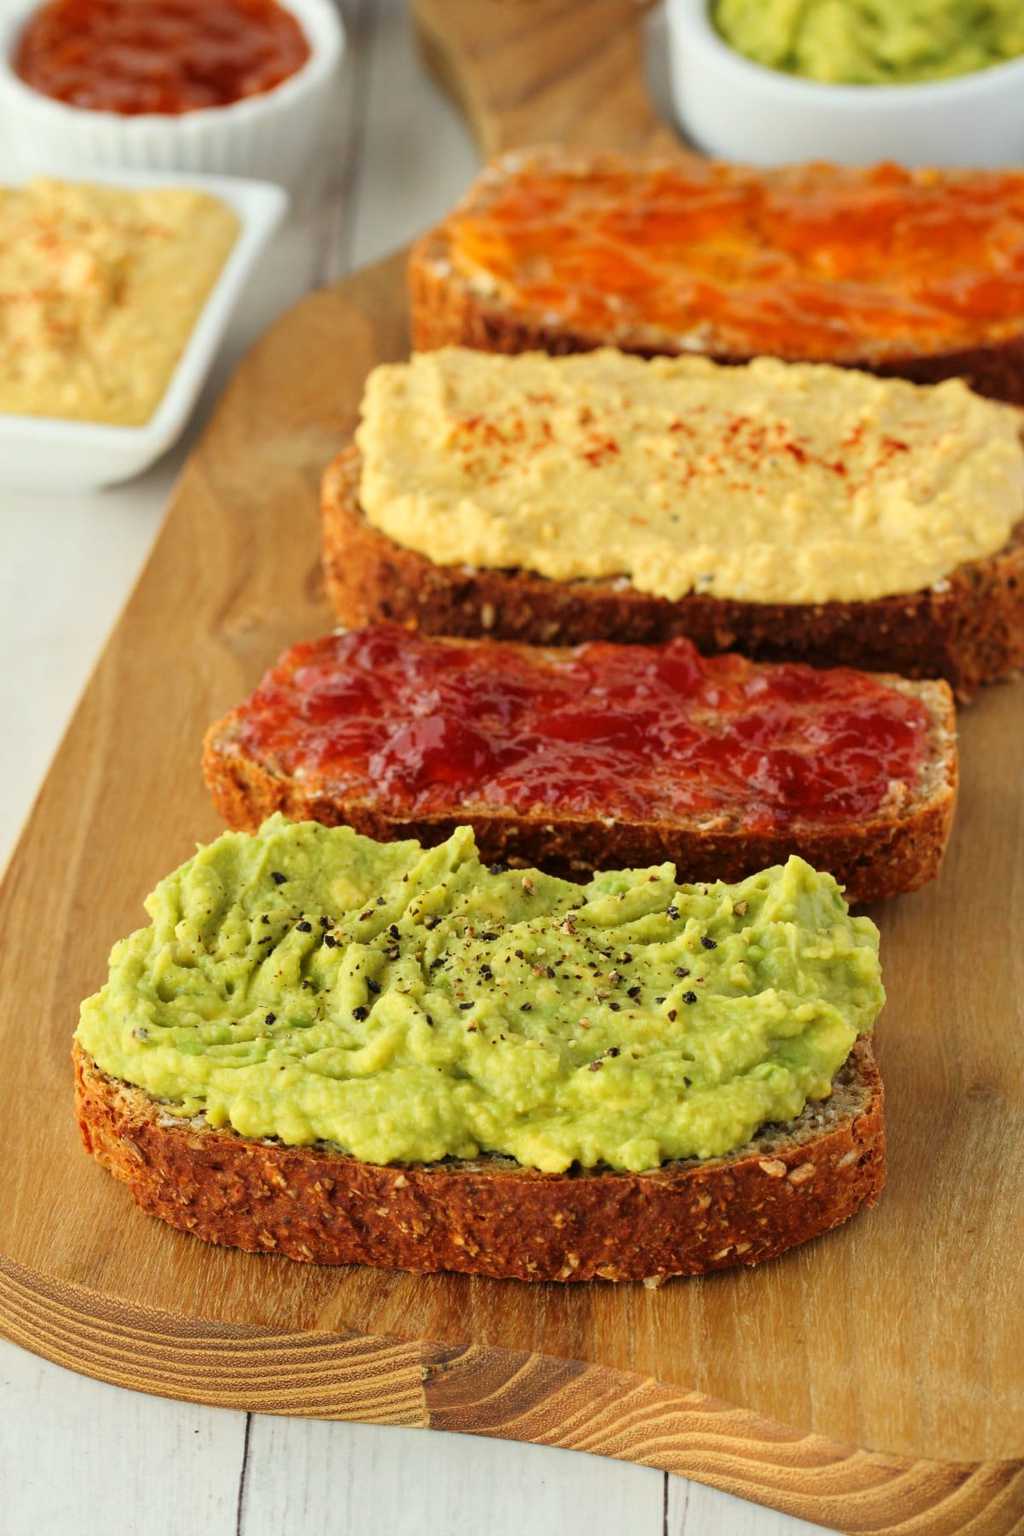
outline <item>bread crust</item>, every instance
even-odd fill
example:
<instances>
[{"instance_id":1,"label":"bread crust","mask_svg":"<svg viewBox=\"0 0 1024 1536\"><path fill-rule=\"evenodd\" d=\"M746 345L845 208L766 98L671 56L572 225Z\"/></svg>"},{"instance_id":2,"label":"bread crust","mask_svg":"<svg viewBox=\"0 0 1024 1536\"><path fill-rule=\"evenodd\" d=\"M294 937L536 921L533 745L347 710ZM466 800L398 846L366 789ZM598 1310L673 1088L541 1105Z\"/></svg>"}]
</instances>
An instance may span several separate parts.
<instances>
[{"instance_id":1,"label":"bread crust","mask_svg":"<svg viewBox=\"0 0 1024 1536\"><path fill-rule=\"evenodd\" d=\"M845 889L848 902L861 904L914 890L937 875L952 826L958 773L954 704L948 688L937 682L916 687L932 716L933 755L922 792L909 803L864 821L826 824L797 820L790 827L756 834L726 821L661 822L618 819L609 821L548 812L532 815L462 804L448 812L406 817L390 815L381 807L290 776L246 753L239 741L240 710L233 711L210 728L204 740L203 772L215 804L228 826L254 832L265 818L278 810L293 820L314 820L330 826L347 825L378 841L413 838L430 847L448 838L458 825L472 824L482 862L542 868L577 880L603 868L648 866L671 860L683 881L737 880L797 853L816 868L829 870Z\"/></svg>"},{"instance_id":2,"label":"bread crust","mask_svg":"<svg viewBox=\"0 0 1024 1536\"><path fill-rule=\"evenodd\" d=\"M961 565L933 588L866 601L795 604L741 602L692 592L675 601L640 592L623 580L560 582L526 571L439 565L372 528L359 507L360 456L354 445L341 453L325 471L322 495L323 562L328 596L340 621L350 627L391 620L428 633L571 645L596 640L651 644L686 635L706 654L735 649L754 660L785 660L897 673L908 678L945 678L963 701L971 697L980 685L1008 677L1024 666L1024 522L1017 526L1008 545L995 555Z\"/></svg>"},{"instance_id":3,"label":"bread crust","mask_svg":"<svg viewBox=\"0 0 1024 1536\"><path fill-rule=\"evenodd\" d=\"M660 1280L764 1261L841 1223L880 1196L885 1176L883 1088L870 1043L862 1038L835 1080L833 1099L809 1108L790 1128L764 1127L746 1147L722 1159L673 1163L643 1175L606 1171L545 1175L500 1157L428 1165L364 1164L325 1144L294 1148L174 1119L140 1090L106 1077L75 1043L76 1114L84 1146L131 1194L142 1210L208 1242L320 1264L360 1264L425 1272L444 1270L523 1280Z\"/></svg>"}]
</instances>

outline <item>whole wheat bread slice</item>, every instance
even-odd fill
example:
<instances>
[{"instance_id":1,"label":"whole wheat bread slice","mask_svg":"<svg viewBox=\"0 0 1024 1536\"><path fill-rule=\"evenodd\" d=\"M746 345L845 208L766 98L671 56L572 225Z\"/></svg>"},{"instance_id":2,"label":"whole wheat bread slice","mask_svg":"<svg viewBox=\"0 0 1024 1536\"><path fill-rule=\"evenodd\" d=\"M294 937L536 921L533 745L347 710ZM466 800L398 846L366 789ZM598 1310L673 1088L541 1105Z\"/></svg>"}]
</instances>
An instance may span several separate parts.
<instances>
[{"instance_id":1,"label":"whole wheat bread slice","mask_svg":"<svg viewBox=\"0 0 1024 1536\"><path fill-rule=\"evenodd\" d=\"M674 601L640 592L625 580L559 582L527 571L438 564L382 534L367 522L359 505L360 455L352 446L334 459L324 475L322 497L323 564L329 599L341 623L351 628L389 620L429 633L570 645L593 640L652 643L687 635L706 654L735 649L755 660L802 661L824 666L848 666L918 678L945 678L961 699L968 699L981 684L1005 678L1024 667L1024 522L1017 526L1008 545L995 555L960 565L942 582L928 589L865 601L810 604L756 603L692 593Z\"/></svg>"},{"instance_id":2,"label":"whole wheat bread slice","mask_svg":"<svg viewBox=\"0 0 1024 1536\"><path fill-rule=\"evenodd\" d=\"M644 356L699 352L721 364L749 363L759 350L725 350L694 335L681 339L655 326L618 325L613 334L579 330L552 311L540 312L508 301L467 280L452 264L448 223L444 221L426 233L412 246L408 271L413 349L424 351L452 345L505 353L540 350L560 355L609 345ZM982 319L977 342L954 349L897 353L872 334L866 320L863 347L858 353L808 359L795 352L781 354L788 361L825 361L927 385L960 376L979 394L1024 406L1024 320L1016 333L992 341L985 338ZM454 213L484 211L510 175L532 167L580 173L631 164L622 155L586 153L553 145L502 155L484 169ZM806 173L806 166L751 172L746 167L732 167L731 173L743 178L754 174L767 189ZM831 181L867 173L821 164L813 167L822 193ZM930 171L917 174L946 178L952 187L970 183L971 171ZM632 161L638 169L657 169L659 161Z\"/></svg>"},{"instance_id":3,"label":"whole wheat bread slice","mask_svg":"<svg viewBox=\"0 0 1024 1536\"><path fill-rule=\"evenodd\" d=\"M526 1280L660 1280L767 1260L842 1223L881 1194L885 1173L883 1088L869 1039L863 1036L834 1080L831 1098L807 1105L800 1118L786 1126L764 1126L748 1144L724 1158L680 1161L640 1175L606 1170L544 1175L498 1155L426 1165L378 1165L359 1162L326 1143L305 1148L245 1139L232 1130L210 1129L200 1117L182 1123L141 1090L107 1076L75 1045L76 1111L84 1146L105 1169L127 1185L142 1210L208 1242L320 1264L361 1264L426 1272L445 1270Z\"/></svg>"},{"instance_id":4,"label":"whole wheat bread slice","mask_svg":"<svg viewBox=\"0 0 1024 1536\"><path fill-rule=\"evenodd\" d=\"M879 814L858 820L834 821L799 818L787 826L752 834L736 815L705 813L674 821L589 817L550 807L529 815L456 797L446 811L411 815L390 812L386 802L337 791L314 771L299 777L283 771L273 759L252 754L242 742L243 705L212 726L204 741L203 770L216 807L232 829L254 831L276 810L295 820L314 820L330 825L346 824L380 842L413 837L428 847L444 840L461 824L473 825L482 861L539 867L577 879L601 867L644 867L670 859L686 880L735 880L795 854L836 877L850 902L869 902L918 888L938 873L953 821L958 773L954 704L944 682L914 682L888 676L886 683L921 700L930 717L929 749L913 787L895 783Z\"/></svg>"}]
</instances>

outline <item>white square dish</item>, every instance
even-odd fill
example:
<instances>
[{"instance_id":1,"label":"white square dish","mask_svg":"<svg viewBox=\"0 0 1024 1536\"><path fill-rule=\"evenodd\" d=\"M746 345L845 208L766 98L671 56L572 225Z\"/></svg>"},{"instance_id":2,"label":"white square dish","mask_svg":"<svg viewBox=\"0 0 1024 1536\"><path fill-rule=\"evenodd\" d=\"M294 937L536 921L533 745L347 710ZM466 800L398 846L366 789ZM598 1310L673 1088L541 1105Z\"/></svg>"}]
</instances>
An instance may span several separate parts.
<instances>
[{"instance_id":1,"label":"white square dish","mask_svg":"<svg viewBox=\"0 0 1024 1536\"><path fill-rule=\"evenodd\" d=\"M156 171L92 172L87 176L63 177L57 168L51 174L60 179L86 181L130 189L155 186L189 186L219 198L238 215L240 232L191 332L163 396L149 421L140 426L115 426L49 417L0 413L0 486L42 491L80 491L129 479L151 465L182 433L247 278L286 210L288 197L278 185L236 178Z\"/></svg>"}]
</instances>

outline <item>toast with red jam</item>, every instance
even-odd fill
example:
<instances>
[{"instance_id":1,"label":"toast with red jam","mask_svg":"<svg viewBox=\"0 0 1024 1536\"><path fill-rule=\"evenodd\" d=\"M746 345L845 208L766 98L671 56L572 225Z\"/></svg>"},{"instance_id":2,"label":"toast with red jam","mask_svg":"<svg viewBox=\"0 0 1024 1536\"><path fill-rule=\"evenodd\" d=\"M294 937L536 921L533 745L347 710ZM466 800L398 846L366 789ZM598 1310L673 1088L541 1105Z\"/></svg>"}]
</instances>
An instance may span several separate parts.
<instances>
[{"instance_id":1,"label":"toast with red jam","mask_svg":"<svg viewBox=\"0 0 1024 1536\"><path fill-rule=\"evenodd\" d=\"M915 889L937 874L951 829L957 785L955 713L948 685L793 664L756 664L734 654L703 658L685 638L655 646L594 643L562 648L432 637L393 626L378 626L292 647L247 701L209 729L204 746L204 773L215 802L230 827L254 831L269 814L350 826L378 840L443 841L458 824L473 825L482 859L571 873L621 865L643 867L670 859L686 880L736 879L794 854L835 875L851 901L865 902Z\"/></svg>"}]
</instances>

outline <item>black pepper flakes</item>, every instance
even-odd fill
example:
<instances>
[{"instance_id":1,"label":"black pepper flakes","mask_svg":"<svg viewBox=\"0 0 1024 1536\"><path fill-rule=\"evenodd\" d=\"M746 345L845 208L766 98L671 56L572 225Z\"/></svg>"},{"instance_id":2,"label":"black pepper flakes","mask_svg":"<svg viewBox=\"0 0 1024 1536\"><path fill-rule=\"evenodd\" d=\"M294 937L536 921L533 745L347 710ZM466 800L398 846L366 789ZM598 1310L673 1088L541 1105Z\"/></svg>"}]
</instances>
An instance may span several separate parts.
<instances>
[{"instance_id":1,"label":"black pepper flakes","mask_svg":"<svg viewBox=\"0 0 1024 1536\"><path fill-rule=\"evenodd\" d=\"M521 1011L524 1011L528 1012L532 1010L533 1005L529 1002L524 1002L521 1006Z\"/></svg>"},{"instance_id":2,"label":"black pepper flakes","mask_svg":"<svg viewBox=\"0 0 1024 1536\"><path fill-rule=\"evenodd\" d=\"M389 936L394 940L398 940L400 936L398 928L393 922L388 929Z\"/></svg>"},{"instance_id":3,"label":"black pepper flakes","mask_svg":"<svg viewBox=\"0 0 1024 1536\"><path fill-rule=\"evenodd\" d=\"M368 1017L369 1009L364 1006L360 1005L353 1008L353 1018L359 1021L365 1020Z\"/></svg>"},{"instance_id":4,"label":"black pepper flakes","mask_svg":"<svg viewBox=\"0 0 1024 1536\"><path fill-rule=\"evenodd\" d=\"M490 980L493 979L493 973L490 965L485 963L480 966L479 971L482 978L486 980Z\"/></svg>"},{"instance_id":5,"label":"black pepper flakes","mask_svg":"<svg viewBox=\"0 0 1024 1536\"><path fill-rule=\"evenodd\" d=\"M609 1007L611 1011L616 1011L616 1012L621 1010L621 1005L617 1002L613 1001L609 1003Z\"/></svg>"},{"instance_id":6,"label":"black pepper flakes","mask_svg":"<svg viewBox=\"0 0 1024 1536\"><path fill-rule=\"evenodd\" d=\"M385 905L385 898L382 896L378 896L376 899L376 905L379 907Z\"/></svg>"},{"instance_id":7,"label":"black pepper flakes","mask_svg":"<svg viewBox=\"0 0 1024 1536\"><path fill-rule=\"evenodd\" d=\"M429 916L423 919L424 926L429 930L432 930L437 927L440 921L440 918L436 916Z\"/></svg>"},{"instance_id":8,"label":"black pepper flakes","mask_svg":"<svg viewBox=\"0 0 1024 1536\"><path fill-rule=\"evenodd\" d=\"M679 919L679 909L673 904L666 909L666 916L673 920Z\"/></svg>"},{"instance_id":9,"label":"black pepper flakes","mask_svg":"<svg viewBox=\"0 0 1024 1536\"><path fill-rule=\"evenodd\" d=\"M282 873L278 871L271 871L271 877L275 884L279 886L285 883L287 877Z\"/></svg>"},{"instance_id":10,"label":"black pepper flakes","mask_svg":"<svg viewBox=\"0 0 1024 1536\"><path fill-rule=\"evenodd\" d=\"M686 967L680 966L675 969L675 976L679 978L684 978L690 975L690 970Z\"/></svg>"},{"instance_id":11,"label":"black pepper flakes","mask_svg":"<svg viewBox=\"0 0 1024 1536\"><path fill-rule=\"evenodd\" d=\"M303 920L296 924L296 930L307 933L312 932L312 925L309 921Z\"/></svg>"},{"instance_id":12,"label":"black pepper flakes","mask_svg":"<svg viewBox=\"0 0 1024 1536\"><path fill-rule=\"evenodd\" d=\"M378 995L381 989L379 984L373 978L367 978L366 983L368 991L374 995Z\"/></svg>"},{"instance_id":13,"label":"black pepper flakes","mask_svg":"<svg viewBox=\"0 0 1024 1536\"><path fill-rule=\"evenodd\" d=\"M688 1005L696 1004L698 1000L697 994L691 990L682 993L682 1002Z\"/></svg>"},{"instance_id":14,"label":"black pepper flakes","mask_svg":"<svg viewBox=\"0 0 1024 1536\"><path fill-rule=\"evenodd\" d=\"M338 940L331 934L329 933L324 935L323 941L325 946L329 948L333 948L337 946Z\"/></svg>"},{"instance_id":15,"label":"black pepper flakes","mask_svg":"<svg viewBox=\"0 0 1024 1536\"><path fill-rule=\"evenodd\" d=\"M641 994L641 989L640 985L635 985L627 989L627 996L632 999L638 998Z\"/></svg>"},{"instance_id":16,"label":"black pepper flakes","mask_svg":"<svg viewBox=\"0 0 1024 1536\"><path fill-rule=\"evenodd\" d=\"M471 1002L463 1002L458 1004L459 1009L462 1011L467 1011L473 1008L474 1004Z\"/></svg>"},{"instance_id":17,"label":"black pepper flakes","mask_svg":"<svg viewBox=\"0 0 1024 1536\"><path fill-rule=\"evenodd\" d=\"M709 950L715 950L717 947L717 942L709 936L705 935L701 937L701 944L704 949Z\"/></svg>"},{"instance_id":18,"label":"black pepper flakes","mask_svg":"<svg viewBox=\"0 0 1024 1536\"><path fill-rule=\"evenodd\" d=\"M276 1019L276 1014L273 1012L268 1012L265 1017L265 1023L268 1025L272 1025Z\"/></svg>"},{"instance_id":19,"label":"black pepper flakes","mask_svg":"<svg viewBox=\"0 0 1024 1536\"><path fill-rule=\"evenodd\" d=\"M330 919L327 915L322 915L319 920L320 926L326 928L330 926Z\"/></svg>"},{"instance_id":20,"label":"black pepper flakes","mask_svg":"<svg viewBox=\"0 0 1024 1536\"><path fill-rule=\"evenodd\" d=\"M670 1009L667 1014L667 1017L670 1022L674 1022L677 1017L677 1010L673 1009Z\"/></svg>"}]
</instances>

